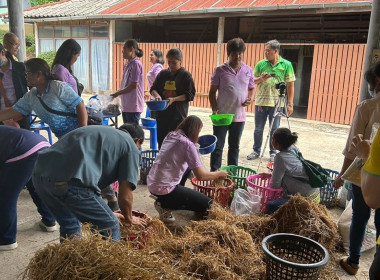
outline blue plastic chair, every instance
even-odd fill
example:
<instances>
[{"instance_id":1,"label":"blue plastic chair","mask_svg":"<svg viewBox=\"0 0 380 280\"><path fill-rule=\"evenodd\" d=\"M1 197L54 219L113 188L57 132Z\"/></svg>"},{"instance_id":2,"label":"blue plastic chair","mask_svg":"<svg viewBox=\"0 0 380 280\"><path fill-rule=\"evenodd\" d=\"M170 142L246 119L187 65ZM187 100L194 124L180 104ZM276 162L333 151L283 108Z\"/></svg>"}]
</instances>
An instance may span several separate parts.
<instances>
[{"instance_id":1,"label":"blue plastic chair","mask_svg":"<svg viewBox=\"0 0 380 280\"><path fill-rule=\"evenodd\" d=\"M50 129L49 125L48 125L41 121L36 121L37 116L32 114L30 117L30 120L31 124L29 129L34 132L38 134L40 134L41 129L42 130L46 130L48 134L48 138L49 142L51 145L53 144L52 137L51 129Z\"/></svg>"},{"instance_id":2,"label":"blue plastic chair","mask_svg":"<svg viewBox=\"0 0 380 280\"><path fill-rule=\"evenodd\" d=\"M155 150L157 150L157 124L155 119L154 121L154 125L150 126L146 126L142 125L141 126L143 129L151 131L150 132L150 149ZM148 108L147 109L146 114L146 118L149 118L150 116L150 112Z\"/></svg>"}]
</instances>

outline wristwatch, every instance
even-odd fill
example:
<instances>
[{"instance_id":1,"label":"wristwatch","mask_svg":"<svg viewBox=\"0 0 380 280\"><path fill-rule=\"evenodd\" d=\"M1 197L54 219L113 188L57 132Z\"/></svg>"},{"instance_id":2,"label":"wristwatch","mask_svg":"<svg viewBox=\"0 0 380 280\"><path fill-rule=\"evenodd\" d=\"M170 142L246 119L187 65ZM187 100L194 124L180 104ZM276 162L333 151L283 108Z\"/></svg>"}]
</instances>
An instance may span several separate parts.
<instances>
[{"instance_id":1,"label":"wristwatch","mask_svg":"<svg viewBox=\"0 0 380 280\"><path fill-rule=\"evenodd\" d=\"M287 106L293 107L293 104L287 104Z\"/></svg>"}]
</instances>

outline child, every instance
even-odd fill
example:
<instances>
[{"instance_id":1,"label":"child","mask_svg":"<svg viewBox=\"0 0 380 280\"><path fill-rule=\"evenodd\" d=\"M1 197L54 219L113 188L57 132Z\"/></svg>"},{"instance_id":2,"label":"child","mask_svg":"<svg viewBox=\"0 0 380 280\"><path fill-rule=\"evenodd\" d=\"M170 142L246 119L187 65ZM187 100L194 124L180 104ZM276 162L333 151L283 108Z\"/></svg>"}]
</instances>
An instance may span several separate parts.
<instances>
[{"instance_id":1,"label":"child","mask_svg":"<svg viewBox=\"0 0 380 280\"><path fill-rule=\"evenodd\" d=\"M279 128L273 133L272 140L272 144L274 148L280 151L280 152L276 154L274 161L274 166L271 180L270 187L275 189L282 188L284 189L284 198L276 200L267 203L266 207L267 213L274 213L278 208L289 200L289 196L292 195L299 194L319 204L320 200L319 189L313 188L307 183L308 177L302 163L297 156L299 149L294 145L298 139L298 135L296 133L292 133L288 128Z\"/></svg>"},{"instance_id":2,"label":"child","mask_svg":"<svg viewBox=\"0 0 380 280\"><path fill-rule=\"evenodd\" d=\"M171 222L175 220L170 210L188 210L198 212L205 212L211 207L212 201L209 197L199 192L184 186L184 182L180 180L188 169L192 170L196 177L200 180L213 180L227 177L227 171L222 171L208 172L203 167L196 146L200 132L203 126L202 121L196 116L189 116L180 123L175 131L169 133L164 140L159 153L156 158L147 179L147 184L150 192L158 198L155 203L155 207L159 214L161 220L165 222Z\"/></svg>"}]
</instances>

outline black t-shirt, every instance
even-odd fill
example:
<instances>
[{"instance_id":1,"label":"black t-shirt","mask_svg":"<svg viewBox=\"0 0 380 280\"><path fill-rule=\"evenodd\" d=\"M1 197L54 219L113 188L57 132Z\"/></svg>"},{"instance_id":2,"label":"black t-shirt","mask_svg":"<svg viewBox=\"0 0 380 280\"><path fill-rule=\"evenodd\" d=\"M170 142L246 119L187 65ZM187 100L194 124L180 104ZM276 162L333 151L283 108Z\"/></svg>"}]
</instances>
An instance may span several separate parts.
<instances>
[{"instance_id":1,"label":"black t-shirt","mask_svg":"<svg viewBox=\"0 0 380 280\"><path fill-rule=\"evenodd\" d=\"M153 85L150 90L151 93L154 90L156 90L163 100L173 97L179 96L185 94L187 99L184 101L175 102L166 109L167 110L157 112L157 118L168 120L174 119L176 120L180 119L182 120L187 117L188 112L189 102L193 100L196 92L194 82L191 74L182 67L174 74L176 75L171 75L171 71L169 69L163 70L157 76Z\"/></svg>"}]
</instances>

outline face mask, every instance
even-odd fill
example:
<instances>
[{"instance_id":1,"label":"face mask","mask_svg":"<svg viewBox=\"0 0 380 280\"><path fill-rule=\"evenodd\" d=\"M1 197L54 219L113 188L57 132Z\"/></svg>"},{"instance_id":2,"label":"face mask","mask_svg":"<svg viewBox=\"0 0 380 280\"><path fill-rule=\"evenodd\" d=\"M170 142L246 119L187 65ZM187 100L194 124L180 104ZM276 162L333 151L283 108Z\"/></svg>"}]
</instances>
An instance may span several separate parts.
<instances>
[{"instance_id":1,"label":"face mask","mask_svg":"<svg viewBox=\"0 0 380 280\"><path fill-rule=\"evenodd\" d=\"M371 97L375 97L376 95L373 89L372 91L370 88L370 86L368 83L368 93L369 93Z\"/></svg>"},{"instance_id":2,"label":"face mask","mask_svg":"<svg viewBox=\"0 0 380 280\"><path fill-rule=\"evenodd\" d=\"M3 67L5 63L5 59L2 59L0 62L0 67Z\"/></svg>"}]
</instances>

